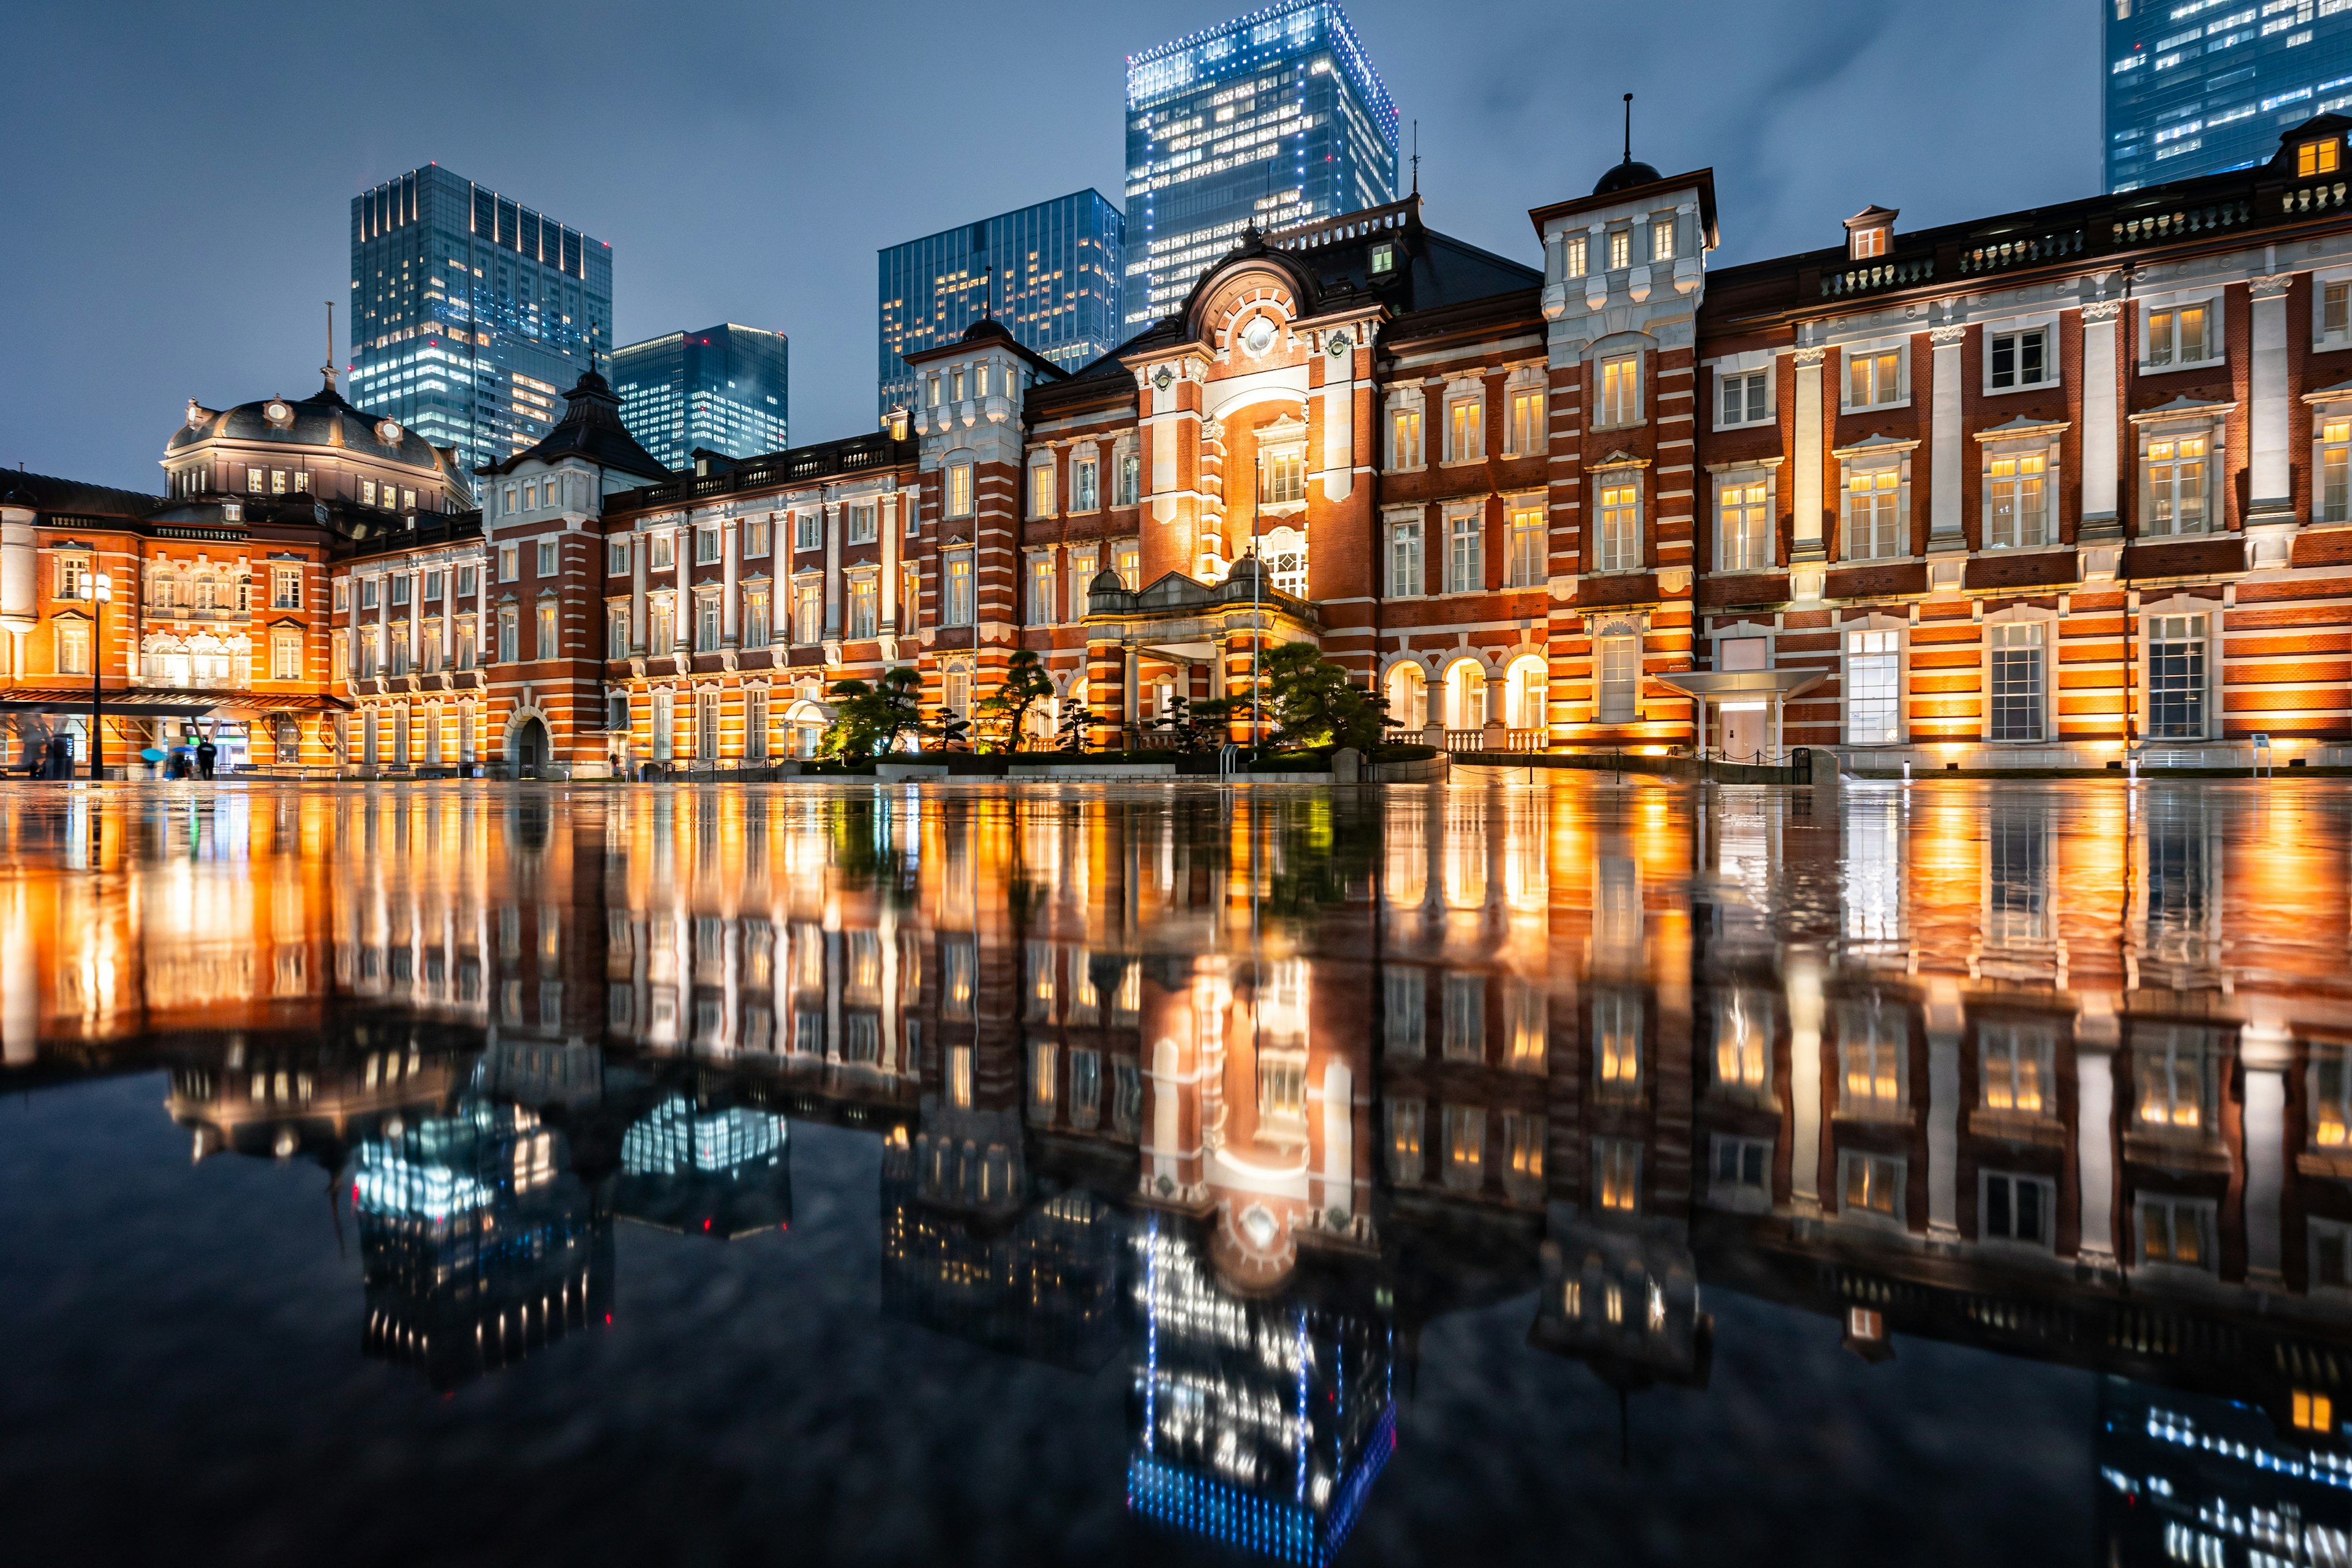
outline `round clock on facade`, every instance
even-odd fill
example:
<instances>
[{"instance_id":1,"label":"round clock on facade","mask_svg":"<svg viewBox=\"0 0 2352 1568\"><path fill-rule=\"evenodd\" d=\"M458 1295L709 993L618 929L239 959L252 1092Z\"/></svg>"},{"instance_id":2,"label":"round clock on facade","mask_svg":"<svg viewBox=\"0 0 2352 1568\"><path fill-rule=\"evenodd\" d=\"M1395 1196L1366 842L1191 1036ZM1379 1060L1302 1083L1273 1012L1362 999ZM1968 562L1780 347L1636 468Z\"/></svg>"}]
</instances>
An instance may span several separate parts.
<instances>
[{"instance_id":1,"label":"round clock on facade","mask_svg":"<svg viewBox=\"0 0 2352 1568\"><path fill-rule=\"evenodd\" d=\"M1262 314L1253 318L1242 333L1242 347L1253 357L1262 357L1273 348L1276 335L1276 325L1270 317Z\"/></svg>"},{"instance_id":2,"label":"round clock on facade","mask_svg":"<svg viewBox=\"0 0 2352 1568\"><path fill-rule=\"evenodd\" d=\"M375 433L380 442L388 447L397 446L402 438L402 428L397 422L388 419L379 422L375 428Z\"/></svg>"},{"instance_id":3,"label":"round clock on facade","mask_svg":"<svg viewBox=\"0 0 2352 1568\"><path fill-rule=\"evenodd\" d=\"M1344 357L1349 351L1349 342L1345 337L1335 334L1328 342L1327 351L1330 356L1336 360Z\"/></svg>"},{"instance_id":4,"label":"round clock on facade","mask_svg":"<svg viewBox=\"0 0 2352 1568\"><path fill-rule=\"evenodd\" d=\"M266 407L266 416L272 423L280 424L287 423L290 417L290 409L285 402L273 400Z\"/></svg>"},{"instance_id":5,"label":"round clock on facade","mask_svg":"<svg viewBox=\"0 0 2352 1568\"><path fill-rule=\"evenodd\" d=\"M1163 392L1169 388L1174 379L1173 374L1170 368L1163 364L1155 373L1152 379L1155 385Z\"/></svg>"}]
</instances>

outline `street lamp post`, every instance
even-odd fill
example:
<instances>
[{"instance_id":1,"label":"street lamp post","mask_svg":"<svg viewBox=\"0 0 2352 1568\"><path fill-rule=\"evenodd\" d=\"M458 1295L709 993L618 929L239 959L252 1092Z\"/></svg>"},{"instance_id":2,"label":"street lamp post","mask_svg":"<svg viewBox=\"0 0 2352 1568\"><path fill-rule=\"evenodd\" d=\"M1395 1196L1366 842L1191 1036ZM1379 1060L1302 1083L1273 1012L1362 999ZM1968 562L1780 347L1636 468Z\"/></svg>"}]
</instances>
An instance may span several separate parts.
<instances>
[{"instance_id":1,"label":"street lamp post","mask_svg":"<svg viewBox=\"0 0 2352 1568\"><path fill-rule=\"evenodd\" d=\"M102 761L100 725L100 721L102 654L101 618L103 606L110 602L111 582L110 574L99 573L92 577L92 616L91 642L92 684L89 745L90 781L94 784L102 781Z\"/></svg>"}]
</instances>

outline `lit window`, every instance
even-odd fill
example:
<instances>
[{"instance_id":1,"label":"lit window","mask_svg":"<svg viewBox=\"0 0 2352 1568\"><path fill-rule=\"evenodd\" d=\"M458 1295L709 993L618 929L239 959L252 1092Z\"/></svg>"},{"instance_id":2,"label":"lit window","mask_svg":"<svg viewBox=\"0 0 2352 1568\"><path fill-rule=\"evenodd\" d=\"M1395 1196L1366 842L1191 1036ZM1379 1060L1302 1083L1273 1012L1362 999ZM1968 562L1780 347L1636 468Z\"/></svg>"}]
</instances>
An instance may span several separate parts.
<instances>
[{"instance_id":1,"label":"lit window","mask_svg":"<svg viewBox=\"0 0 2352 1568\"><path fill-rule=\"evenodd\" d=\"M1506 455L1524 456L1543 452L1546 444L1544 424L1546 395L1541 388L1521 387L1510 391L1507 397L1507 416L1506 430Z\"/></svg>"},{"instance_id":2,"label":"lit window","mask_svg":"<svg viewBox=\"0 0 2352 1568\"><path fill-rule=\"evenodd\" d=\"M1595 424L1603 426L1631 426L1641 421L1639 356L1629 354L1604 360L1600 368L1600 398Z\"/></svg>"},{"instance_id":3,"label":"lit window","mask_svg":"<svg viewBox=\"0 0 2352 1568\"><path fill-rule=\"evenodd\" d=\"M1571 279L1580 279L1587 275L1589 268L1589 238L1584 235L1568 237L1563 247L1563 276Z\"/></svg>"},{"instance_id":4,"label":"lit window","mask_svg":"<svg viewBox=\"0 0 2352 1568\"><path fill-rule=\"evenodd\" d=\"M1390 532L1390 597L1418 597L1425 591L1423 524L1418 520L1391 523Z\"/></svg>"},{"instance_id":5,"label":"lit window","mask_svg":"<svg viewBox=\"0 0 2352 1568\"><path fill-rule=\"evenodd\" d=\"M536 658L542 659L555 658L561 654L558 604L551 600L541 602L537 607L534 652Z\"/></svg>"},{"instance_id":6,"label":"lit window","mask_svg":"<svg viewBox=\"0 0 2352 1568\"><path fill-rule=\"evenodd\" d=\"M1851 475L1847 483L1844 558L1852 559L1887 559L1905 553L1899 503L1901 497L1901 469L1890 468Z\"/></svg>"},{"instance_id":7,"label":"lit window","mask_svg":"<svg viewBox=\"0 0 2352 1568\"><path fill-rule=\"evenodd\" d=\"M1986 543L1989 548L2035 548L2047 542L2048 500L2046 479L2047 454L2032 453L1989 458L1986 491Z\"/></svg>"},{"instance_id":8,"label":"lit window","mask_svg":"<svg viewBox=\"0 0 2352 1568\"><path fill-rule=\"evenodd\" d=\"M2352 419L2324 420L2320 431L2320 480L2317 496L2316 521L2323 522L2352 521Z\"/></svg>"},{"instance_id":9,"label":"lit window","mask_svg":"<svg viewBox=\"0 0 2352 1568\"><path fill-rule=\"evenodd\" d=\"M1619 229L1608 235L1608 249L1609 271L1623 270L1631 266L1632 237L1630 230Z\"/></svg>"},{"instance_id":10,"label":"lit window","mask_svg":"<svg viewBox=\"0 0 2352 1568\"><path fill-rule=\"evenodd\" d=\"M2297 1389L2292 1392L2292 1422L2297 1429L2333 1435L2332 1401L2327 1394ZM2335 143L2323 143L2333 155Z\"/></svg>"},{"instance_id":11,"label":"lit window","mask_svg":"<svg viewBox=\"0 0 2352 1568\"><path fill-rule=\"evenodd\" d=\"M1670 261L1675 255L1675 220L1670 216L1654 218L1650 226L1651 238L1650 259L1654 262Z\"/></svg>"},{"instance_id":12,"label":"lit window","mask_svg":"<svg viewBox=\"0 0 2352 1568\"><path fill-rule=\"evenodd\" d=\"M2297 177L2307 178L2336 173L2341 165L2341 143L2337 139L2301 142L2296 149Z\"/></svg>"},{"instance_id":13,"label":"lit window","mask_svg":"<svg viewBox=\"0 0 2352 1568\"><path fill-rule=\"evenodd\" d=\"M1852 744L1893 744L1900 740L1899 658L1896 631L1884 630L1848 632L1845 641L1846 739Z\"/></svg>"},{"instance_id":14,"label":"lit window","mask_svg":"<svg viewBox=\"0 0 2352 1568\"><path fill-rule=\"evenodd\" d=\"M1305 501L1305 451L1299 445L1265 448L1259 455L1259 504L1264 505L1297 504Z\"/></svg>"},{"instance_id":15,"label":"lit window","mask_svg":"<svg viewBox=\"0 0 2352 1568\"><path fill-rule=\"evenodd\" d=\"M1139 544L1133 541L1120 542L1114 547L1113 555L1114 571L1127 590L1132 592L1139 588L1140 565Z\"/></svg>"},{"instance_id":16,"label":"lit window","mask_svg":"<svg viewBox=\"0 0 2352 1568\"><path fill-rule=\"evenodd\" d=\"M1767 481L1761 479L1723 481L1719 490L1720 526L1717 569L1726 571L1749 571L1769 568L1773 563L1774 553Z\"/></svg>"},{"instance_id":17,"label":"lit window","mask_svg":"<svg viewBox=\"0 0 2352 1568\"><path fill-rule=\"evenodd\" d=\"M1852 353L1847 358L1847 408L1861 409L1902 402L1902 353L1901 349Z\"/></svg>"},{"instance_id":18,"label":"lit window","mask_svg":"<svg viewBox=\"0 0 2352 1568\"><path fill-rule=\"evenodd\" d=\"M1843 1207L1847 1212L1894 1217L1902 1185L1903 1162L1894 1158L1849 1152L1843 1156L1845 1163Z\"/></svg>"},{"instance_id":19,"label":"lit window","mask_svg":"<svg viewBox=\"0 0 2352 1568\"><path fill-rule=\"evenodd\" d=\"M2042 622L2010 622L1990 627L1991 695L1990 738L1998 741L2039 741L2044 738L2044 638Z\"/></svg>"},{"instance_id":20,"label":"lit window","mask_svg":"<svg viewBox=\"0 0 2352 1568\"><path fill-rule=\"evenodd\" d=\"M969 553L958 553L946 561L946 584L941 616L942 625L950 626L965 626L972 624L974 616L972 559Z\"/></svg>"},{"instance_id":21,"label":"lit window","mask_svg":"<svg viewBox=\"0 0 2352 1568\"><path fill-rule=\"evenodd\" d=\"M1423 467L1422 412L1414 407L1391 410L1390 426L1390 468L1396 469L1413 469Z\"/></svg>"},{"instance_id":22,"label":"lit window","mask_svg":"<svg viewBox=\"0 0 2352 1568\"><path fill-rule=\"evenodd\" d=\"M972 514L972 468L969 462L956 462L947 466L945 484L945 514L950 518L967 518Z\"/></svg>"},{"instance_id":23,"label":"lit window","mask_svg":"<svg viewBox=\"0 0 2352 1568\"><path fill-rule=\"evenodd\" d=\"M1506 586L1520 588L1542 586L1547 579L1544 515L1539 506L1515 507L1508 514L1509 533Z\"/></svg>"},{"instance_id":24,"label":"lit window","mask_svg":"<svg viewBox=\"0 0 2352 1568\"><path fill-rule=\"evenodd\" d=\"M2147 351L2144 363L2150 367L2199 364L2208 360L2210 306L2200 304L2179 306L2149 311L2147 320Z\"/></svg>"},{"instance_id":25,"label":"lit window","mask_svg":"<svg viewBox=\"0 0 2352 1568\"><path fill-rule=\"evenodd\" d=\"M2322 335L2338 338L2352 331L2352 282L2338 281L2323 284L2320 294Z\"/></svg>"},{"instance_id":26,"label":"lit window","mask_svg":"<svg viewBox=\"0 0 2352 1568\"><path fill-rule=\"evenodd\" d=\"M1886 253L1890 230L1885 225L1874 225L1852 230L1850 237L1850 252L1852 259L1867 259L1881 257Z\"/></svg>"},{"instance_id":27,"label":"lit window","mask_svg":"<svg viewBox=\"0 0 2352 1568\"><path fill-rule=\"evenodd\" d=\"M822 640L823 618L823 591L820 583L803 583L795 585L793 591L794 630L794 642L804 646L814 645Z\"/></svg>"},{"instance_id":28,"label":"lit window","mask_svg":"<svg viewBox=\"0 0 2352 1568\"><path fill-rule=\"evenodd\" d=\"M1035 517L1051 517L1055 511L1055 472L1053 460L1050 456L1033 465L1030 469L1029 501L1029 515Z\"/></svg>"},{"instance_id":29,"label":"lit window","mask_svg":"<svg viewBox=\"0 0 2352 1568\"><path fill-rule=\"evenodd\" d=\"M1475 395L1453 399L1447 405L1447 460L1453 462L1477 461L1485 457L1483 400Z\"/></svg>"},{"instance_id":30,"label":"lit window","mask_svg":"<svg viewBox=\"0 0 2352 1568\"><path fill-rule=\"evenodd\" d=\"M2154 440L2147 447L2147 510L2142 532L2156 536L2200 533L2206 529L2206 461L2208 437L2199 436Z\"/></svg>"},{"instance_id":31,"label":"lit window","mask_svg":"<svg viewBox=\"0 0 2352 1568\"><path fill-rule=\"evenodd\" d=\"M1631 481L1601 484L1600 490L1600 525L1593 571L1635 571L1643 564L1638 487Z\"/></svg>"}]
</instances>

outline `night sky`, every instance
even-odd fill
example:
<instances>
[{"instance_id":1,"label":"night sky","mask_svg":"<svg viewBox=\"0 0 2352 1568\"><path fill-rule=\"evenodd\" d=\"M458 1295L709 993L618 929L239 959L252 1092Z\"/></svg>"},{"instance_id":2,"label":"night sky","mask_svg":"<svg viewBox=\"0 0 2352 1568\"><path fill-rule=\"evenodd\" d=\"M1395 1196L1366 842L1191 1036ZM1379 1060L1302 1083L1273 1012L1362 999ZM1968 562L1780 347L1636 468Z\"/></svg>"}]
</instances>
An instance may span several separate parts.
<instances>
[{"instance_id":1,"label":"night sky","mask_svg":"<svg viewBox=\"0 0 2352 1568\"><path fill-rule=\"evenodd\" d=\"M887 5L162 5L17 0L0 17L9 123L0 185L0 465L156 491L160 454L192 395L212 406L315 389L331 298L343 363L350 197L383 178L434 160L613 245L617 342L730 320L791 334L793 440L804 444L873 426L877 248L1089 185L1122 200L1124 57L1235 15L1233 1L996 6L898 0ZM1433 226L1537 266L1528 207L1581 194L1619 154L1620 93L1635 91L1635 154L1668 172L1713 165L1726 264L1840 242L1842 218L1874 202L1902 209L1904 228L2095 194L2098 178L2099 10L2088 0L1986 0L1966 8L1916 0L1611 5L1349 0L1348 10L1406 121L1419 119L1425 219Z\"/></svg>"}]
</instances>

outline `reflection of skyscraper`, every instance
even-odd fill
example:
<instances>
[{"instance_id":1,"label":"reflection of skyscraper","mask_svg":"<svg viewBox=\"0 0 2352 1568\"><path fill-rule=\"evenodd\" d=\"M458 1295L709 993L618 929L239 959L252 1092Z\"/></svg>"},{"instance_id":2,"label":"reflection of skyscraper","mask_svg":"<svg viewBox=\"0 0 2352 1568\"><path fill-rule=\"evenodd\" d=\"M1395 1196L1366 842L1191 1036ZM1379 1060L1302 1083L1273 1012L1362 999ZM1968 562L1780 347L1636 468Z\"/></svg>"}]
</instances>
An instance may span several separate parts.
<instances>
[{"instance_id":1,"label":"reflection of skyscraper","mask_svg":"<svg viewBox=\"0 0 2352 1568\"><path fill-rule=\"evenodd\" d=\"M731 1238L788 1225L792 1211L787 1121L774 1113L740 1107L705 1110L683 1095L673 1095L630 1126L623 1139L612 1206L616 1215L669 1230Z\"/></svg>"},{"instance_id":2,"label":"reflection of skyscraper","mask_svg":"<svg viewBox=\"0 0 2352 1568\"><path fill-rule=\"evenodd\" d=\"M1156 1215L1136 1231L1138 1297L1143 1308L1137 1367L1137 1440L1129 1463L1129 1506L1144 1516L1288 1562L1320 1565L1338 1552L1394 1443L1389 1331L1366 1310L1296 1298L1251 1298L1233 1294L1220 1282L1179 1219Z\"/></svg>"},{"instance_id":3,"label":"reflection of skyscraper","mask_svg":"<svg viewBox=\"0 0 2352 1568\"><path fill-rule=\"evenodd\" d=\"M2336 1432L2295 1432L2237 1401L2180 1393L2111 1376L2102 1378L2095 1451L2098 1461L2100 1531L2108 1561L2119 1563L2219 1563L2340 1565L2352 1563L2352 1532L2346 1528L2352 1469ZM2328 1427L2335 1414L2330 1395L2304 1392L2294 1409L2308 1425Z\"/></svg>"},{"instance_id":4,"label":"reflection of skyscraper","mask_svg":"<svg viewBox=\"0 0 2352 1568\"><path fill-rule=\"evenodd\" d=\"M450 1387L522 1357L609 1312L613 1265L610 1214L571 1168L563 1138L522 1108L471 1099L451 1115L386 1127L385 1135L360 1145L352 1193L359 1217L367 1313L364 1347L372 1354L416 1365L435 1386Z\"/></svg>"}]
</instances>

